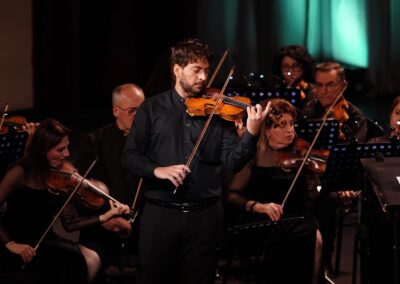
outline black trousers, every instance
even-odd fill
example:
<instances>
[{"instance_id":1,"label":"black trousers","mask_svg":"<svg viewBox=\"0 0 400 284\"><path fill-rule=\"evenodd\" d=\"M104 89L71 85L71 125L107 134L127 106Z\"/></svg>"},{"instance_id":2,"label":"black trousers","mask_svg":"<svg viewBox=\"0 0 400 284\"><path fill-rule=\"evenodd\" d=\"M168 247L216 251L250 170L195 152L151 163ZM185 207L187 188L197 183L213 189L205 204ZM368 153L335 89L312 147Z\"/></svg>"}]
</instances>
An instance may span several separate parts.
<instances>
[{"instance_id":1,"label":"black trousers","mask_svg":"<svg viewBox=\"0 0 400 284\"><path fill-rule=\"evenodd\" d=\"M217 252L218 244L222 237L223 229L223 209L220 201L208 208L190 212L183 212L179 210L163 207L157 205L146 203L140 221L139 255L140 265L138 279L138 283L154 283L209 284L214 283L218 257Z\"/></svg>"}]
</instances>

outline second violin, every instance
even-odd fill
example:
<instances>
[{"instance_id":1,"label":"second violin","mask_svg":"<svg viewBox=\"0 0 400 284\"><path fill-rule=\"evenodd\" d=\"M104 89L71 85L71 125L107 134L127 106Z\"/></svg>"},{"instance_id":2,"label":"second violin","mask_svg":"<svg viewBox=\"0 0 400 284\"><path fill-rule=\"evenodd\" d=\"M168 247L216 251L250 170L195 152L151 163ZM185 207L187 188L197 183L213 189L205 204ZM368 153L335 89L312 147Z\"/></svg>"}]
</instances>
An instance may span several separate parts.
<instances>
[{"instance_id":1,"label":"second violin","mask_svg":"<svg viewBox=\"0 0 400 284\"><path fill-rule=\"evenodd\" d=\"M56 194L64 193L69 195L80 182L81 184L76 193L82 203L89 208L93 209L97 209L103 206L106 200L110 200L117 203L121 203L108 194L108 190L107 186L103 183L97 180L91 180L85 179L81 176L73 165L69 161L64 161L61 167L57 169L51 169L48 180L48 185L50 191ZM134 212L130 212L132 216Z\"/></svg>"},{"instance_id":2,"label":"second violin","mask_svg":"<svg viewBox=\"0 0 400 284\"><path fill-rule=\"evenodd\" d=\"M310 146L308 142L301 138L297 138L292 149L287 152L280 153L279 158L279 163L282 168L298 168L302 162ZM325 172L328 158L329 156L329 150L320 150L312 149L310 154L306 162L306 167L315 172L321 174Z\"/></svg>"}]
</instances>

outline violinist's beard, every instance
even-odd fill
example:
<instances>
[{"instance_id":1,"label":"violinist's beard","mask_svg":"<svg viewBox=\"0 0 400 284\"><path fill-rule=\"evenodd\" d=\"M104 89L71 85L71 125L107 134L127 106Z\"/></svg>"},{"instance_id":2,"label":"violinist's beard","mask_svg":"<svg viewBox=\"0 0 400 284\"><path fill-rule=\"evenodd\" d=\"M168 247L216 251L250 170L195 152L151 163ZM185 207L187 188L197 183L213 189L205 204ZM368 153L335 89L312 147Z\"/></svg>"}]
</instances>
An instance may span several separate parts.
<instances>
[{"instance_id":1,"label":"violinist's beard","mask_svg":"<svg viewBox=\"0 0 400 284\"><path fill-rule=\"evenodd\" d=\"M184 91L189 94L189 97L197 97L201 95L205 92L206 88L206 83L201 83L201 87L200 84L189 85L187 84L181 79L179 82L179 83Z\"/></svg>"}]
</instances>

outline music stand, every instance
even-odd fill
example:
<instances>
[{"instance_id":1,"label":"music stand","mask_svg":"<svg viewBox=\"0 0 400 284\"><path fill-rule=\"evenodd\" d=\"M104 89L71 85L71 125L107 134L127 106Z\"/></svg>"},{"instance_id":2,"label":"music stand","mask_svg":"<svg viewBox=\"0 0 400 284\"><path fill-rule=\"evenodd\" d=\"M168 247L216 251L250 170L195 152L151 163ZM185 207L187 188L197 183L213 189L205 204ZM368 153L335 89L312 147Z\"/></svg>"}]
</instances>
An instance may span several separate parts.
<instances>
[{"instance_id":1,"label":"music stand","mask_svg":"<svg viewBox=\"0 0 400 284\"><path fill-rule=\"evenodd\" d=\"M316 149L326 149L330 150L337 142L338 133L339 125L338 121L332 119L326 121L325 126L321 129L321 133L318 138L314 147ZM295 122L295 130L297 135L305 140L309 142L313 141L318 129L319 129L323 120L312 119L310 120L302 119Z\"/></svg>"},{"instance_id":2,"label":"music stand","mask_svg":"<svg viewBox=\"0 0 400 284\"><path fill-rule=\"evenodd\" d=\"M391 234L391 242L390 249L392 256L393 265L386 265L392 269L392 283L399 283L399 273L398 269L399 263L399 247L400 243L399 234L400 210L400 174L399 170L400 164L400 158L398 157L388 157L379 160L371 158L361 159L362 166L365 170L366 176L370 183L365 186L366 197L369 201L369 207L363 210L363 215L372 214L376 207L380 207L379 211L390 218L378 218L371 220L371 216L363 220L364 225L369 228L371 226L376 228L380 235L388 232L385 229L388 219L392 230ZM397 154L400 146L398 143L394 148L393 152ZM373 207L374 199L380 202L378 206ZM369 244L369 250L371 255L373 244ZM378 248L381 242L376 242ZM373 190L368 191L369 187ZM385 271L384 275L388 274ZM372 196L368 194L372 193Z\"/></svg>"},{"instance_id":3,"label":"music stand","mask_svg":"<svg viewBox=\"0 0 400 284\"><path fill-rule=\"evenodd\" d=\"M249 97L253 103L257 103L264 100L275 98L280 98L288 100L290 103L296 107L300 107L301 101L300 89L294 88L280 88L276 89L266 88L254 88L248 87L250 88L229 88L225 91L226 95L231 97L240 96Z\"/></svg>"},{"instance_id":4,"label":"music stand","mask_svg":"<svg viewBox=\"0 0 400 284\"><path fill-rule=\"evenodd\" d=\"M376 143L354 144L340 144L336 145L331 148L325 173L321 179L324 189L331 190L331 191L342 190L345 188L353 188L355 189L363 187L362 179L364 171L361 164L360 159L365 158L371 158L375 157L378 159L382 159L385 157L400 157L400 143L396 142L397 143Z\"/></svg>"},{"instance_id":5,"label":"music stand","mask_svg":"<svg viewBox=\"0 0 400 284\"><path fill-rule=\"evenodd\" d=\"M23 156L26 143L28 136L28 132L19 132L10 130L6 133L0 133L0 172L1 176L3 176L8 165L13 162L19 159Z\"/></svg>"},{"instance_id":6,"label":"music stand","mask_svg":"<svg viewBox=\"0 0 400 284\"><path fill-rule=\"evenodd\" d=\"M227 271L224 276L223 283L226 283L230 270L233 258L236 256L240 256L243 258L248 259L253 256L260 257L265 251L265 246L272 243L283 240L290 236L290 232L304 220L305 216L300 216L298 217L290 217L282 219L278 221L268 221L256 222L229 227L226 232L225 236L224 249L228 255Z\"/></svg>"}]
</instances>

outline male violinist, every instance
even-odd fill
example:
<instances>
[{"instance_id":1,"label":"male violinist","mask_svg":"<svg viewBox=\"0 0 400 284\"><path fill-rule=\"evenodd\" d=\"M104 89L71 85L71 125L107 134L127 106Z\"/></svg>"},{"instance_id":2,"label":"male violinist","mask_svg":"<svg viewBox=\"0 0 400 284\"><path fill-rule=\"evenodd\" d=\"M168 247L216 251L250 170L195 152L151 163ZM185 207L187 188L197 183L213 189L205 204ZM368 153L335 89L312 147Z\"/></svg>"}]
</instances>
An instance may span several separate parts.
<instances>
[{"instance_id":1,"label":"male violinist","mask_svg":"<svg viewBox=\"0 0 400 284\"><path fill-rule=\"evenodd\" d=\"M213 118L202 142L190 166L186 165L187 160L192 151L207 118L187 115L185 102L188 98L203 95L206 86L209 70L209 63L212 54L208 45L197 39L185 39L171 49L170 66L175 85L173 89L147 99L138 110L137 115L127 139L122 158L123 167L131 173L144 177L143 187L145 198L145 203L140 221L139 255L140 263L138 283L174 283L209 284L214 283L217 260L217 246L223 232L223 210L221 202L221 165L232 171L239 171L255 152L259 129L268 112L268 107L263 111L260 105L247 108L247 129L239 142L234 123L222 120L219 116Z\"/></svg>"},{"instance_id":2,"label":"male violinist","mask_svg":"<svg viewBox=\"0 0 400 284\"><path fill-rule=\"evenodd\" d=\"M328 61L320 63L316 67L316 69L313 86L316 99L308 102L302 110L302 114L309 119L319 119L323 117L325 113L333 103L342 88L348 84L345 78L344 68L340 64L335 62ZM356 142L364 142L367 134L367 121L362 111L353 104L347 100L348 104L346 111L349 117L343 124L343 131L346 135L346 140L352 139ZM333 114L329 117L334 117Z\"/></svg>"},{"instance_id":3,"label":"male violinist","mask_svg":"<svg viewBox=\"0 0 400 284\"><path fill-rule=\"evenodd\" d=\"M109 195L124 204L131 206L133 201L138 184L138 178L127 174L123 171L120 160L122 152L126 139L136 115L137 109L141 105L145 98L143 90L135 84L128 83L117 86L112 93L112 112L115 119L114 122L108 124L86 135L80 144L79 153L74 157L75 163L80 169L83 172L87 170L92 162L97 158L97 162L89 175L90 178L94 178L106 184L109 190ZM82 229L80 233L80 243L84 244L97 252L100 257L102 263L102 267L105 268L116 258L122 253L137 253L137 231L128 240L127 238L132 229L130 223L125 219L121 217L115 217L102 224ZM93 214L90 210L80 206L78 215L88 215ZM129 245L122 251L120 246L124 244ZM100 210L107 210L103 208Z\"/></svg>"},{"instance_id":4,"label":"male violinist","mask_svg":"<svg viewBox=\"0 0 400 284\"><path fill-rule=\"evenodd\" d=\"M317 64L313 85L316 99L306 104L302 111L303 115L310 119L321 119L333 103L338 95L343 95L339 92L348 84L345 78L344 68L339 63L328 61ZM332 275L332 270L331 259L334 248L334 242L336 229L337 211L338 204L348 204L357 195L355 191L342 189L336 193L326 194L320 200L316 202L316 216L320 225L320 229L323 239L323 260L326 271L328 275ZM367 122L365 117L361 110L351 103L346 100L348 104L346 111L349 118L342 123L342 130L345 135L346 141L360 142L364 142L367 132Z\"/></svg>"}]
</instances>

